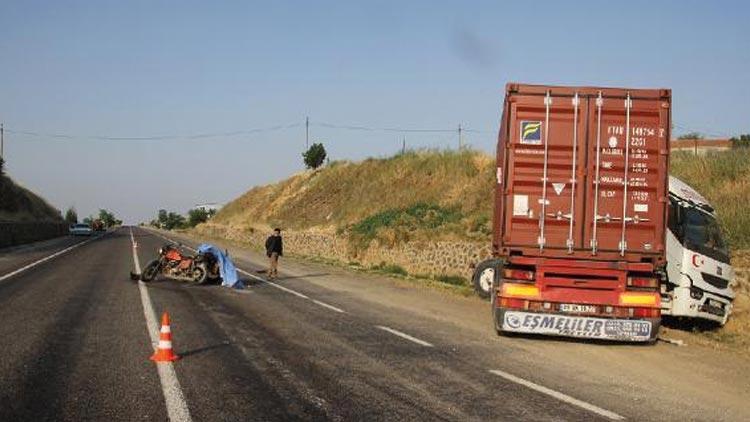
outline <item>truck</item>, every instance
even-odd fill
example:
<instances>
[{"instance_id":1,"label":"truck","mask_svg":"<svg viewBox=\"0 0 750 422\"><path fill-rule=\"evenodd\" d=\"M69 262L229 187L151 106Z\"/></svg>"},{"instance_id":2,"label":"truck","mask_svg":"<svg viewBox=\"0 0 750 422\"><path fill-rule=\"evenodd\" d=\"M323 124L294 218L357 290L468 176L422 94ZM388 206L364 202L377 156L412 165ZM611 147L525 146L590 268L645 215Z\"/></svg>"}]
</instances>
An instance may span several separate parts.
<instances>
[{"instance_id":1,"label":"truck","mask_svg":"<svg viewBox=\"0 0 750 422\"><path fill-rule=\"evenodd\" d=\"M662 306L661 280L665 278L667 261L666 238L669 198L668 189L669 143L671 132L671 90L555 86L508 83L498 137L492 249L493 259L482 262L475 270L475 282L488 288L495 330L500 334L522 333L632 342L655 342L660 327Z\"/></svg>"},{"instance_id":2,"label":"truck","mask_svg":"<svg viewBox=\"0 0 750 422\"><path fill-rule=\"evenodd\" d=\"M669 199L668 230L666 234L667 258L667 271L661 285L661 313L670 317L686 319L693 321L707 321L723 326L730 316L735 295L732 288L735 276L726 242L723 237L714 208L703 196L680 179L670 176L669 181Z\"/></svg>"},{"instance_id":3,"label":"truck","mask_svg":"<svg viewBox=\"0 0 750 422\"><path fill-rule=\"evenodd\" d=\"M730 254L720 228L714 208L702 195L683 181L673 176L669 176L669 205L666 240L667 260L666 272L660 282L661 304L661 314L668 317L696 322L708 322L720 326L725 325L732 311L732 306L735 296L732 286L735 278L735 272L730 260ZM474 273L474 288L480 296L485 298L489 297L495 274L494 266L490 263L480 265L482 271Z\"/></svg>"}]
</instances>

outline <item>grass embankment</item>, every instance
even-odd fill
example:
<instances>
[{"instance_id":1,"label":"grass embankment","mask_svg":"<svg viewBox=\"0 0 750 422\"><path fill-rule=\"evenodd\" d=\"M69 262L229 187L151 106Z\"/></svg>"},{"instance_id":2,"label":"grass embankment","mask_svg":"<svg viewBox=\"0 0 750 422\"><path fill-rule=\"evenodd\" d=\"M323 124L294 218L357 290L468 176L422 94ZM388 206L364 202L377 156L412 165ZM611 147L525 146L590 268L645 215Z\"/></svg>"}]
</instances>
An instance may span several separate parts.
<instances>
[{"instance_id":1,"label":"grass embankment","mask_svg":"<svg viewBox=\"0 0 750 422\"><path fill-rule=\"evenodd\" d=\"M342 161L333 163L322 169L298 174L278 183L254 188L223 208L212 220L216 224L240 226L261 222L271 226L279 226L292 229L333 228L338 234L348 236L353 243L365 247L370 241L375 240L388 244L413 240L489 240L494 173L494 161L488 155L473 151L417 151L386 158L370 159L357 163Z\"/></svg>"},{"instance_id":2,"label":"grass embankment","mask_svg":"<svg viewBox=\"0 0 750 422\"><path fill-rule=\"evenodd\" d=\"M18 185L11 179L5 175L0 175L0 221L11 222L60 222L62 219L59 211L47 203L44 199L30 191Z\"/></svg>"}]
</instances>

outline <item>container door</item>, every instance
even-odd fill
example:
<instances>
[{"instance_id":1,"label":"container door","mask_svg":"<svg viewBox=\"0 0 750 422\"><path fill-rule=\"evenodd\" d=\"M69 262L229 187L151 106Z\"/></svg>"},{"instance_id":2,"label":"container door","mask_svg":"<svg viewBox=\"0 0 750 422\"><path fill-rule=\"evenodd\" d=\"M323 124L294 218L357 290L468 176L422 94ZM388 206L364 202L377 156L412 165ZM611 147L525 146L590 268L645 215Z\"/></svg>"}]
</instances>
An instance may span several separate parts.
<instances>
[{"instance_id":1,"label":"container door","mask_svg":"<svg viewBox=\"0 0 750 422\"><path fill-rule=\"evenodd\" d=\"M506 237L502 240L506 244L538 248L543 252L549 250L572 252L574 248L581 247L584 243L580 220L584 218L584 193L583 183L586 167L585 163L586 147L585 137L588 112L588 100L579 96L526 95L520 94L513 97L510 115L506 162L508 166L508 190L505 199L505 217Z\"/></svg>"},{"instance_id":2,"label":"container door","mask_svg":"<svg viewBox=\"0 0 750 422\"><path fill-rule=\"evenodd\" d=\"M600 96L591 98L589 110L589 154L587 192L587 223L584 235L592 255L601 252L615 252L624 257L629 253L651 254L664 249L665 188L668 140L669 132L669 104L657 99Z\"/></svg>"}]
</instances>

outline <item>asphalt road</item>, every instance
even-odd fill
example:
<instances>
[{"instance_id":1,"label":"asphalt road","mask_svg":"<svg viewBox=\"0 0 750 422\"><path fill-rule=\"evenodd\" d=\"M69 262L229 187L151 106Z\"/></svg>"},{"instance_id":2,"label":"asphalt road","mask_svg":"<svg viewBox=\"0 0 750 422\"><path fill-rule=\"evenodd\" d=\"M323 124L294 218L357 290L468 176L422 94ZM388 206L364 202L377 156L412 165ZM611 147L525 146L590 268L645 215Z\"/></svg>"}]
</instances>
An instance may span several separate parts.
<instances>
[{"instance_id":1,"label":"asphalt road","mask_svg":"<svg viewBox=\"0 0 750 422\"><path fill-rule=\"evenodd\" d=\"M25 420L186 420L604 420L749 419L748 390L740 391L744 377L731 378L730 371L748 371L748 362L712 366L705 363L718 356L701 356L664 372L675 379L665 379L642 362L672 352L665 347L610 346L584 343L495 337L489 328L489 307L482 303L485 323L478 329L473 310L479 302L385 281L375 277L304 264L282 266L281 278L275 285L257 280L263 262L249 252L234 256L249 287L240 291L217 286L195 286L170 280L141 284L130 281L135 240L139 265L144 265L165 241L155 233L136 228L124 228L82 244L37 265L32 264L81 240L62 240L20 250L0 252L0 421ZM173 364L155 364L147 359L154 350L147 320L169 311L175 348L183 358ZM703 379L705 386L685 385Z\"/></svg>"}]
</instances>

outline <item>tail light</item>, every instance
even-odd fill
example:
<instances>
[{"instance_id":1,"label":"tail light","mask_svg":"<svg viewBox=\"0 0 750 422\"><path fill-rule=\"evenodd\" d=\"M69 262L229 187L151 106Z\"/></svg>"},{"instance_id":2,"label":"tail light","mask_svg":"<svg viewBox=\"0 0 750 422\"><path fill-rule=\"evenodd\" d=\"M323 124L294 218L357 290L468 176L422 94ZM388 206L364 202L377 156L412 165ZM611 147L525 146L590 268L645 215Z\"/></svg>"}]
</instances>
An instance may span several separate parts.
<instances>
[{"instance_id":1,"label":"tail light","mask_svg":"<svg viewBox=\"0 0 750 422\"><path fill-rule=\"evenodd\" d=\"M508 283L502 283L502 289L501 296L508 297L517 297L538 298L540 293L539 288L535 285L522 284Z\"/></svg>"},{"instance_id":2,"label":"tail light","mask_svg":"<svg viewBox=\"0 0 750 422\"><path fill-rule=\"evenodd\" d=\"M513 298L500 298L499 303L500 307L506 308L523 309L528 309L528 301L523 299Z\"/></svg>"},{"instance_id":3,"label":"tail light","mask_svg":"<svg viewBox=\"0 0 750 422\"><path fill-rule=\"evenodd\" d=\"M507 268L503 270L503 278L506 279L521 280L534 281L534 272L525 270L513 269L507 269Z\"/></svg>"},{"instance_id":4,"label":"tail light","mask_svg":"<svg viewBox=\"0 0 750 422\"><path fill-rule=\"evenodd\" d=\"M632 311L631 316L635 317L644 318L655 318L660 317L660 308L631 308Z\"/></svg>"},{"instance_id":5,"label":"tail light","mask_svg":"<svg viewBox=\"0 0 750 422\"><path fill-rule=\"evenodd\" d=\"M657 288L659 285L659 281L657 278L641 277L627 277L627 286L631 287L652 288Z\"/></svg>"},{"instance_id":6,"label":"tail light","mask_svg":"<svg viewBox=\"0 0 750 422\"><path fill-rule=\"evenodd\" d=\"M619 299L620 305L630 306L634 306L660 307L660 295L655 292L625 292L621 293Z\"/></svg>"}]
</instances>

